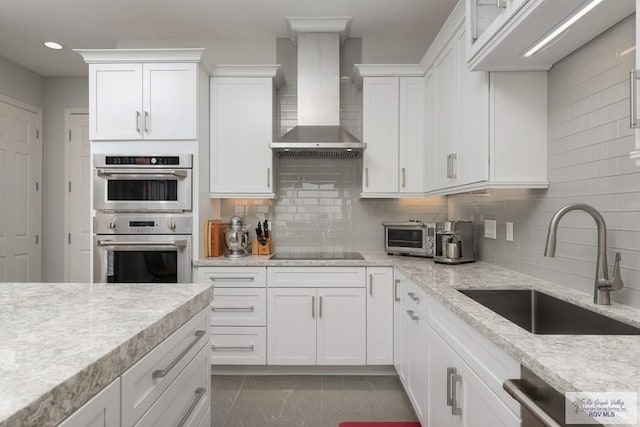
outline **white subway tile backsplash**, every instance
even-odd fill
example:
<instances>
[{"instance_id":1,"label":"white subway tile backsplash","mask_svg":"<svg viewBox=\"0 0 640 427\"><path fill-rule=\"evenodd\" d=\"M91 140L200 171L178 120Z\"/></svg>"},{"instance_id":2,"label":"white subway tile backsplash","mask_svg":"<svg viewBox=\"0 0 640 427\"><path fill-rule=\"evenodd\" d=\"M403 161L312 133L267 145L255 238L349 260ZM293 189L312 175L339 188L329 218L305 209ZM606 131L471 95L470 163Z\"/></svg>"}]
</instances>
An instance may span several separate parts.
<instances>
[{"instance_id":1,"label":"white subway tile backsplash","mask_svg":"<svg viewBox=\"0 0 640 427\"><path fill-rule=\"evenodd\" d=\"M550 185L548 191L495 191L489 196L467 195L451 196L449 202L450 217L473 219L481 232L483 217L498 220L498 240L481 239L477 242L480 259L592 294L594 281L597 238L594 221L586 213L569 213L562 219L558 234L557 256L551 259L543 256L548 223L554 213L566 203L581 202L590 204L602 212L608 227L608 261L612 265L616 251L622 252L622 275L625 282L625 289L612 295L614 301L640 307L640 170L628 157L635 144L633 131L629 129L629 102L628 71L634 67L635 52L620 56L635 44L635 20L631 17L557 63L549 72L549 126L548 161ZM500 233L506 221L515 222L515 242L506 242Z\"/></svg>"}]
</instances>

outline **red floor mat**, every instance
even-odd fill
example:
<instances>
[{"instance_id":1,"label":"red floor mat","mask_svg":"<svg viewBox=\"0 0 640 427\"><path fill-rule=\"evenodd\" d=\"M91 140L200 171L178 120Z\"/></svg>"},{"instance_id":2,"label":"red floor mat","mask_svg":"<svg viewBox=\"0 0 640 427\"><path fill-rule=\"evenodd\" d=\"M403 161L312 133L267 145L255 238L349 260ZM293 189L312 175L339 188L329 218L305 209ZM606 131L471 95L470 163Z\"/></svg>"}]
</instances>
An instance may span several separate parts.
<instances>
[{"instance_id":1,"label":"red floor mat","mask_svg":"<svg viewBox=\"0 0 640 427\"><path fill-rule=\"evenodd\" d=\"M355 422L342 422L338 427L421 427L421 424L418 422L388 422L383 421L379 422L372 421L368 422L357 421Z\"/></svg>"}]
</instances>

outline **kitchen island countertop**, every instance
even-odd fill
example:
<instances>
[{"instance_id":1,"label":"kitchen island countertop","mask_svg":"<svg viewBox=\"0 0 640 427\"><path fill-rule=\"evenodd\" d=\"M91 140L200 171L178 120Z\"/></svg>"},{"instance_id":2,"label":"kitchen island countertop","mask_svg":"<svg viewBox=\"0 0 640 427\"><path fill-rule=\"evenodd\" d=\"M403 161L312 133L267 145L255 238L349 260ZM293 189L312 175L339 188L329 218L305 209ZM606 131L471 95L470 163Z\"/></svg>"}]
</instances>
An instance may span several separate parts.
<instances>
[{"instance_id":1,"label":"kitchen island countertop","mask_svg":"<svg viewBox=\"0 0 640 427\"><path fill-rule=\"evenodd\" d=\"M214 292L210 285L186 284L67 284L41 283L0 283L0 427L33 426L54 426L72 413L187 321L209 305Z\"/></svg>"},{"instance_id":2,"label":"kitchen island countertop","mask_svg":"<svg viewBox=\"0 0 640 427\"><path fill-rule=\"evenodd\" d=\"M456 265L437 264L428 259L377 254L364 254L364 260L321 260L279 261L269 260L267 256L250 256L242 259L210 258L194 262L195 267L264 266L393 266L432 296L498 346L562 393L571 392L627 391L640 392L640 336L608 335L535 335L521 328L457 291L459 289L535 289L640 328L640 309L617 303L621 293L612 292L612 306L595 305L592 301L592 293L581 292L484 262Z\"/></svg>"}]
</instances>

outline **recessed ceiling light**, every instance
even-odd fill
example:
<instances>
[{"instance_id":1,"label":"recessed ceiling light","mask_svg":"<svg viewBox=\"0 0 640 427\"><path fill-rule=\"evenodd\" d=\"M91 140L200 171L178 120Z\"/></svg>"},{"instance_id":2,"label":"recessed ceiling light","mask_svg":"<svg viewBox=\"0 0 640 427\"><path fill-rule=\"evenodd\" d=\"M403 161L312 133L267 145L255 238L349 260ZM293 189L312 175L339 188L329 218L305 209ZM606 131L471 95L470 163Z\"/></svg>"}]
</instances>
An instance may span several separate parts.
<instances>
[{"instance_id":1,"label":"recessed ceiling light","mask_svg":"<svg viewBox=\"0 0 640 427\"><path fill-rule=\"evenodd\" d=\"M55 50L59 50L63 49L63 46L60 44L56 42L52 41L46 41L42 43L48 48Z\"/></svg>"}]
</instances>

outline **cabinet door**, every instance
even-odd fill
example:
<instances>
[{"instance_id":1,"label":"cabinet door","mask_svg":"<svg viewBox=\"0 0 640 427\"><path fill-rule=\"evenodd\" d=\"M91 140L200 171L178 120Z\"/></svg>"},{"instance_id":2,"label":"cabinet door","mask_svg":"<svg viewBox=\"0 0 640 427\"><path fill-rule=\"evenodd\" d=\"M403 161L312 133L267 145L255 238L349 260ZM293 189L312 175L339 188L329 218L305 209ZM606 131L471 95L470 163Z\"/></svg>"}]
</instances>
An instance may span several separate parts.
<instances>
[{"instance_id":1,"label":"cabinet door","mask_svg":"<svg viewBox=\"0 0 640 427\"><path fill-rule=\"evenodd\" d=\"M391 365L393 362L393 351L394 347L393 334L393 304L394 293L393 272L393 268L389 267L367 267L367 301L366 305L367 327L367 365Z\"/></svg>"},{"instance_id":2,"label":"cabinet door","mask_svg":"<svg viewBox=\"0 0 640 427\"><path fill-rule=\"evenodd\" d=\"M408 317L406 313L406 290L407 286L405 277L397 269L394 273L394 351L394 365L401 381L406 385L407 359L407 339Z\"/></svg>"},{"instance_id":3,"label":"cabinet door","mask_svg":"<svg viewBox=\"0 0 640 427\"><path fill-rule=\"evenodd\" d=\"M437 135L438 108L437 87L437 79L435 67L433 67L424 75L426 96L425 107L425 141L426 157L425 159L426 191L437 190L436 183L436 146L438 142Z\"/></svg>"},{"instance_id":4,"label":"cabinet door","mask_svg":"<svg viewBox=\"0 0 640 427\"><path fill-rule=\"evenodd\" d=\"M463 426L467 427L482 427L486 426L505 427L521 427L521 420L520 416L513 413L489 388L466 364L460 364L460 371L462 384L458 390L458 395L462 394L462 398L458 397L458 404L462 409Z\"/></svg>"},{"instance_id":5,"label":"cabinet door","mask_svg":"<svg viewBox=\"0 0 640 427\"><path fill-rule=\"evenodd\" d=\"M269 288L267 292L267 363L271 365L316 365L316 331L317 303L316 288Z\"/></svg>"},{"instance_id":6,"label":"cabinet door","mask_svg":"<svg viewBox=\"0 0 640 427\"><path fill-rule=\"evenodd\" d=\"M118 378L101 391L60 424L59 427L116 427L120 426L120 379Z\"/></svg>"},{"instance_id":7,"label":"cabinet door","mask_svg":"<svg viewBox=\"0 0 640 427\"><path fill-rule=\"evenodd\" d=\"M153 63L143 65L143 138L151 140L197 140L197 97L198 65L194 63Z\"/></svg>"},{"instance_id":8,"label":"cabinet door","mask_svg":"<svg viewBox=\"0 0 640 427\"><path fill-rule=\"evenodd\" d=\"M143 87L143 81L142 64L91 64L89 75L89 92L90 105L89 109L90 127L90 140L134 140L142 138L142 123L143 107L142 103Z\"/></svg>"},{"instance_id":9,"label":"cabinet door","mask_svg":"<svg viewBox=\"0 0 640 427\"><path fill-rule=\"evenodd\" d=\"M425 89L425 81L423 77L401 77L399 81L399 165L400 169L399 182L399 193L421 193L425 191L425 167L426 163L425 136L425 119L424 121L426 96Z\"/></svg>"},{"instance_id":10,"label":"cabinet door","mask_svg":"<svg viewBox=\"0 0 640 427\"><path fill-rule=\"evenodd\" d=\"M457 60L457 112L456 123L458 144L455 185L463 185L487 180L489 176L489 80L488 72L474 71L468 71L465 56L465 32L461 29L455 37Z\"/></svg>"},{"instance_id":11,"label":"cabinet door","mask_svg":"<svg viewBox=\"0 0 640 427\"><path fill-rule=\"evenodd\" d=\"M398 151L399 107L398 103L399 91L399 77L371 77L364 79L363 88L363 141L367 143L367 147L363 155L363 194L372 193L398 193Z\"/></svg>"},{"instance_id":12,"label":"cabinet door","mask_svg":"<svg viewBox=\"0 0 640 427\"><path fill-rule=\"evenodd\" d=\"M435 86L435 93L437 105L435 117L436 121L434 158L430 160L434 175L434 187L438 189L448 187L455 184L455 174L458 153L456 119L457 114L456 89L456 45L452 43L447 46L436 61L434 70Z\"/></svg>"},{"instance_id":13,"label":"cabinet door","mask_svg":"<svg viewBox=\"0 0 640 427\"><path fill-rule=\"evenodd\" d=\"M428 349L426 317L420 313L415 312L411 315L407 314L408 321L407 344L407 377L406 381L408 394L413 403L418 418L426 425L427 401L427 377Z\"/></svg>"},{"instance_id":14,"label":"cabinet door","mask_svg":"<svg viewBox=\"0 0 640 427\"><path fill-rule=\"evenodd\" d=\"M321 288L317 290L318 300L317 341L317 365L365 365L366 359L366 321L365 290L361 288Z\"/></svg>"},{"instance_id":15,"label":"cabinet door","mask_svg":"<svg viewBox=\"0 0 640 427\"><path fill-rule=\"evenodd\" d=\"M428 397L427 420L426 425L435 426L455 426L462 425L462 416L452 414L452 396L453 386L456 386L456 396L459 404L461 399L459 397L461 388L458 380L454 385L452 379L453 369L459 375L457 364L458 362L457 357L453 351L431 327L427 327L427 389Z\"/></svg>"},{"instance_id":16,"label":"cabinet door","mask_svg":"<svg viewBox=\"0 0 640 427\"><path fill-rule=\"evenodd\" d=\"M274 197L272 170L272 153L269 147L273 134L272 99L272 78L211 78L211 133L210 192L219 196Z\"/></svg>"}]
</instances>

